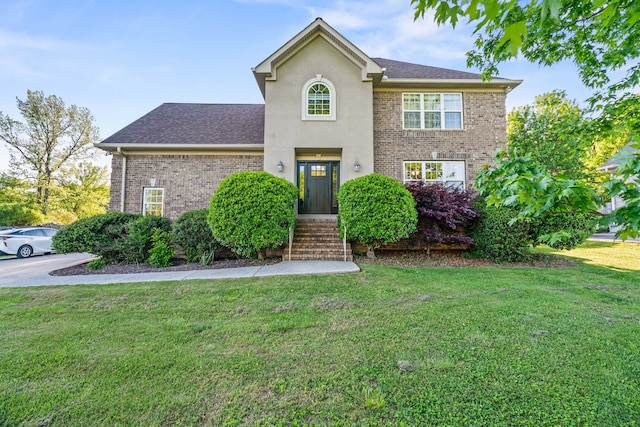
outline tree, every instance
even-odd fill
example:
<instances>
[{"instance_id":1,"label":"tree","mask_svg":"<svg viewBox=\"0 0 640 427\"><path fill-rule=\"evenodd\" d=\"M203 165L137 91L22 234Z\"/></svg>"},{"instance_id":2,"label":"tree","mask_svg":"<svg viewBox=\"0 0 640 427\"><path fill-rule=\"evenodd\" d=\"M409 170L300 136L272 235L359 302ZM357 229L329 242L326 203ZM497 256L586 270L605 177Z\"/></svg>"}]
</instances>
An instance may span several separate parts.
<instances>
[{"instance_id":1,"label":"tree","mask_svg":"<svg viewBox=\"0 0 640 427\"><path fill-rule=\"evenodd\" d=\"M434 20L439 24L449 23L455 26L463 18L475 27L475 50L468 53L467 64L471 67L480 67L484 79L498 74L498 64L520 56L531 62L547 66L566 60L574 61L583 84L593 90L590 103L597 127L596 136L607 137L619 129L621 123L626 123L630 130L627 143L640 142L639 109L639 97L635 92L640 81L640 62L634 62L640 55L640 2L632 0L412 0L416 18L424 17L427 10L434 10ZM640 225L628 215L621 215L616 220L631 219L620 224L632 234L619 233L620 236L640 234ZM535 206L547 206L533 200L532 195L541 189L530 186L534 193L523 196L533 203L524 209L536 216ZM627 208L630 212L640 208L640 200L629 196ZM611 197L622 193L623 187L614 183L607 188ZM611 71L626 69L624 77L611 83ZM632 163L640 164L640 153L629 160L628 170L633 171ZM565 181L563 191L568 195L574 188ZM575 200L581 200L584 193L578 189ZM508 206L512 199L497 202ZM551 202L554 196L545 201Z\"/></svg>"},{"instance_id":2,"label":"tree","mask_svg":"<svg viewBox=\"0 0 640 427\"><path fill-rule=\"evenodd\" d=\"M586 220L577 225L570 221L558 221L559 216L587 216L596 212L600 205L596 191L583 181L571 179L561 175L552 176L544 166L527 155L510 156L507 151L501 151L496 156L493 167L483 170L476 176L475 183L480 195L484 197L488 207L505 207L515 210L515 215L511 222L513 224L520 221L537 223L533 244L543 243L558 248L567 249L574 247L588 236L584 231L592 228Z\"/></svg>"},{"instance_id":3,"label":"tree","mask_svg":"<svg viewBox=\"0 0 640 427\"><path fill-rule=\"evenodd\" d=\"M587 150L591 143L588 131L588 121L585 117L584 113L575 102L568 99L564 91L557 90L536 97L533 104L515 108L507 117L507 145L510 152L517 152L531 156L533 160L546 165L548 171L553 175L563 175L569 178L578 179L585 177L585 166L583 161Z\"/></svg>"},{"instance_id":4,"label":"tree","mask_svg":"<svg viewBox=\"0 0 640 427\"><path fill-rule=\"evenodd\" d=\"M474 208L475 195L469 191L455 187L447 187L439 183L427 183L422 181L410 182L405 186L415 199L418 215L417 230L424 238L427 244L427 253L430 253L431 244L462 244L470 245L475 242L467 233L475 220L481 215L480 211Z\"/></svg>"},{"instance_id":5,"label":"tree","mask_svg":"<svg viewBox=\"0 0 640 427\"><path fill-rule=\"evenodd\" d=\"M16 175L31 179L35 182L38 206L43 214L47 213L50 194L56 177L67 164L90 157L94 142L98 140L98 130L93 124L94 118L87 108L74 105L66 107L62 99L54 95L46 96L40 91L27 91L27 99L23 101L17 98L17 107L25 122L14 120L0 112L0 139L8 144L13 150L11 154L11 169Z\"/></svg>"}]
</instances>

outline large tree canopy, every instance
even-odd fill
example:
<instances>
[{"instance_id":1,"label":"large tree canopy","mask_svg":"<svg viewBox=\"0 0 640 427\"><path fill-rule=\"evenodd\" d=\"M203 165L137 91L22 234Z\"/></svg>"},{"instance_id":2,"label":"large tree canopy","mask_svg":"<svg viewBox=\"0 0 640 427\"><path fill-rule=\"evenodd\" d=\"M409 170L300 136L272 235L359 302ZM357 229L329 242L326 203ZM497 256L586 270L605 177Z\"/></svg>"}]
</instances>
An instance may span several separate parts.
<instances>
[{"instance_id":1,"label":"large tree canopy","mask_svg":"<svg viewBox=\"0 0 640 427\"><path fill-rule=\"evenodd\" d=\"M40 91L28 91L26 100L17 99L17 107L24 120L23 122L17 121L0 112L0 140L5 141L12 149L10 169L15 175L35 181L37 190L37 202L42 213L46 214L54 178L69 164L90 157L94 142L98 140L98 129L93 125L94 118L87 108L74 105L66 107L62 99L54 95L46 96Z\"/></svg>"},{"instance_id":2,"label":"large tree canopy","mask_svg":"<svg viewBox=\"0 0 640 427\"><path fill-rule=\"evenodd\" d=\"M546 165L547 170L554 175L562 175L573 179L585 177L585 167L583 160L588 149L592 143L592 138L588 131L589 123L583 112L576 103L568 99L564 91L554 91L536 97L533 104L515 108L507 117L507 143L509 151L529 155L536 161Z\"/></svg>"},{"instance_id":3,"label":"large tree canopy","mask_svg":"<svg viewBox=\"0 0 640 427\"><path fill-rule=\"evenodd\" d=\"M416 18L423 17L429 8L435 11L435 21L439 24L449 23L455 26L462 18L475 25L476 41L476 50L469 53L468 65L479 67L486 77L498 73L497 64L521 55L531 62L549 65L565 60L572 60L577 66L583 83L589 88L602 88L609 83L610 71L622 68L640 56L640 3L636 0L462 0L412 0ZM628 89L637 85L640 74L640 64L634 63L629 68L629 72L614 89Z\"/></svg>"},{"instance_id":4,"label":"large tree canopy","mask_svg":"<svg viewBox=\"0 0 640 427\"><path fill-rule=\"evenodd\" d=\"M479 67L485 78L498 74L498 64L517 57L522 57L531 62L547 66L570 59L576 66L582 82L594 91L589 99L594 117L594 136L602 142L610 142L612 137L618 137L616 144L640 142L640 99L637 93L640 76L640 1L631 0L412 0L416 18L424 17L427 10L434 10L434 21L439 24L450 23L455 27L460 20L465 20L475 28L475 49L468 53L467 64L471 67ZM485 195L494 191L492 199L495 204L513 205L517 200L528 217L536 217L553 203L575 202L574 208L592 208L592 203L585 200L591 197L584 190L583 185L561 177L557 179L534 167L538 172L531 174L540 178L537 185L529 186L530 193L517 195L512 192L519 185L525 185L523 181L503 182L508 189L498 188L489 182L490 174L481 175L476 183ZM640 223L632 217L634 212L640 211L640 199L624 192L621 185L607 185L608 196L621 196L628 204L627 210L616 213L611 217L623 227L622 237L637 236L640 232ZM502 156L496 167L496 174L506 179L514 172L524 173L524 165L512 156L508 156L512 163ZM622 177L630 177L640 170L640 155L636 154L619 167L618 171ZM616 81L611 81L615 71L624 71L623 76ZM544 202L534 200L536 192L546 198ZM560 199L547 192L560 191ZM619 141L620 136L626 136L626 140Z\"/></svg>"}]
</instances>

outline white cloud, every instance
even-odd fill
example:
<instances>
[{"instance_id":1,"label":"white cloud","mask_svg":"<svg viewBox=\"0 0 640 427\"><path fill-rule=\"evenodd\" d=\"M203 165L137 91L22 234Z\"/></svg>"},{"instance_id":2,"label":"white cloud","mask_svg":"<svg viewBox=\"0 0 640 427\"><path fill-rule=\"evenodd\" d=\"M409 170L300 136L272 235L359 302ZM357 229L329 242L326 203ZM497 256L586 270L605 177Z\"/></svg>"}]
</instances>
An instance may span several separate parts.
<instances>
[{"instance_id":1,"label":"white cloud","mask_svg":"<svg viewBox=\"0 0 640 427\"><path fill-rule=\"evenodd\" d=\"M2 29L0 29L0 51L5 51L15 49L27 49L45 51L54 51L67 49L73 47L73 44L48 37L42 37L32 36L21 33L13 32Z\"/></svg>"}]
</instances>

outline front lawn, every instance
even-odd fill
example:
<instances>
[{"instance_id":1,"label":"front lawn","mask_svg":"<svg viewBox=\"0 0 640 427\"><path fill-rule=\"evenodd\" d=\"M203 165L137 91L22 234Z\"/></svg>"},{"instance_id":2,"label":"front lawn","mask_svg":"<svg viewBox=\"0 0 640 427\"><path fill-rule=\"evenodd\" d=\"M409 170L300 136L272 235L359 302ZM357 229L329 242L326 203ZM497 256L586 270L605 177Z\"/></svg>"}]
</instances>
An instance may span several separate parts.
<instances>
[{"instance_id":1,"label":"front lawn","mask_svg":"<svg viewBox=\"0 0 640 427\"><path fill-rule=\"evenodd\" d=\"M92 425L411 425L636 425L640 423L640 286L640 245L590 242L573 253L591 263L569 268L399 268L365 265L361 274L206 281L0 289L0 425L53 426Z\"/></svg>"}]
</instances>

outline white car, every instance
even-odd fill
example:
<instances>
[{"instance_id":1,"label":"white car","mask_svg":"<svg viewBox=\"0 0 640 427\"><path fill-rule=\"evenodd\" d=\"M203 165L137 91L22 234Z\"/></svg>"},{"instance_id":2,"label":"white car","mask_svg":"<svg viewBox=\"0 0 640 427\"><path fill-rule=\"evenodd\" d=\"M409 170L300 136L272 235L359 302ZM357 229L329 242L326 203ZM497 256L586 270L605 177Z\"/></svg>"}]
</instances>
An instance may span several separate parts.
<instances>
[{"instance_id":1,"label":"white car","mask_svg":"<svg viewBox=\"0 0 640 427\"><path fill-rule=\"evenodd\" d=\"M9 255L15 255L19 258L27 258L34 254L47 254L52 252L52 237L56 234L57 230L51 228L39 227L31 227L27 228L23 228L0 231L0 254Z\"/></svg>"}]
</instances>

